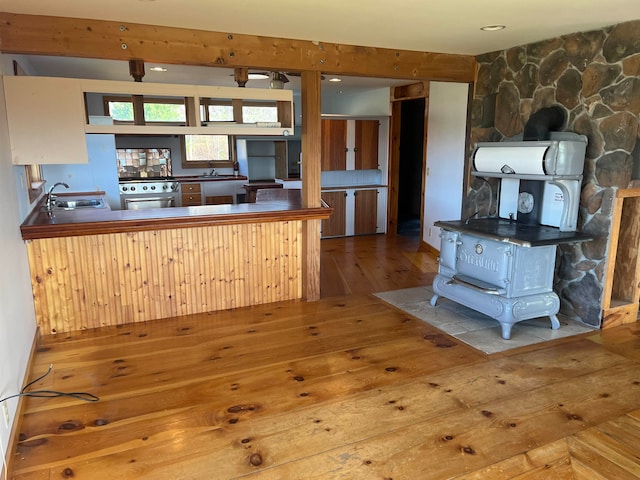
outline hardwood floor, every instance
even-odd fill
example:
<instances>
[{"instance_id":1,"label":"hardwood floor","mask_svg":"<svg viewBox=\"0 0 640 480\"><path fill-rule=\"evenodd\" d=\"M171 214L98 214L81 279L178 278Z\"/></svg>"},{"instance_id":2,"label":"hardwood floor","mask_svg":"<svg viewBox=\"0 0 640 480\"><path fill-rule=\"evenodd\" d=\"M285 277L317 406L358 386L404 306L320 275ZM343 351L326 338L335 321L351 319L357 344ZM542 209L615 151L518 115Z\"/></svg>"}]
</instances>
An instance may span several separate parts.
<instances>
[{"instance_id":1,"label":"hardwood floor","mask_svg":"<svg viewBox=\"0 0 640 480\"><path fill-rule=\"evenodd\" d=\"M14 479L377 479L640 479L640 329L637 323L489 357L380 302L369 293L430 283L436 263L408 239L376 236L322 241L323 299L317 303L287 302L44 338L31 367L35 377L54 365L52 373L32 387L97 394L101 401L89 403L67 398L24 398L19 440L10 457Z\"/></svg>"}]
</instances>

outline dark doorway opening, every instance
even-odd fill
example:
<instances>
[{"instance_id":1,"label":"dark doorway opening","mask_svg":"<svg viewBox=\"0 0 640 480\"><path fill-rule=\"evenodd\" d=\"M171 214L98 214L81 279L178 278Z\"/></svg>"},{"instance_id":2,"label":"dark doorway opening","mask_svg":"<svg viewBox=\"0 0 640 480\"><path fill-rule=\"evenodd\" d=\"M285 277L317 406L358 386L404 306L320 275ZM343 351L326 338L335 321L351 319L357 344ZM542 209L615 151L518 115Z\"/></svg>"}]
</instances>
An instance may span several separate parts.
<instances>
[{"instance_id":1,"label":"dark doorway opening","mask_svg":"<svg viewBox=\"0 0 640 480\"><path fill-rule=\"evenodd\" d=\"M398 199L398 211L397 234L408 236L420 236L423 171L425 107L426 103L424 98L401 101L401 110Z\"/></svg>"}]
</instances>

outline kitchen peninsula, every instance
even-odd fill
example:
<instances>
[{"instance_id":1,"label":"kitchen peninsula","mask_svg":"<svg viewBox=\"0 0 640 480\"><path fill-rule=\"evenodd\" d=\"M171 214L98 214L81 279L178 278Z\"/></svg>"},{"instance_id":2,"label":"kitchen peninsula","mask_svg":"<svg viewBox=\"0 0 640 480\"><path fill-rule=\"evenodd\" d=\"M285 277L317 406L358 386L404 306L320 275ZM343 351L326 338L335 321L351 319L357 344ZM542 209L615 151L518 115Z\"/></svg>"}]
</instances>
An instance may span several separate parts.
<instances>
[{"instance_id":1,"label":"kitchen peninsula","mask_svg":"<svg viewBox=\"0 0 640 480\"><path fill-rule=\"evenodd\" d=\"M38 205L21 226L22 236L27 245L37 322L43 334L69 332L104 326L110 326L301 298L303 290L302 234L305 221L329 218L331 208L302 208L299 202L292 200L285 202L260 202L252 204L216 205L140 210L83 209L46 212Z\"/></svg>"}]
</instances>

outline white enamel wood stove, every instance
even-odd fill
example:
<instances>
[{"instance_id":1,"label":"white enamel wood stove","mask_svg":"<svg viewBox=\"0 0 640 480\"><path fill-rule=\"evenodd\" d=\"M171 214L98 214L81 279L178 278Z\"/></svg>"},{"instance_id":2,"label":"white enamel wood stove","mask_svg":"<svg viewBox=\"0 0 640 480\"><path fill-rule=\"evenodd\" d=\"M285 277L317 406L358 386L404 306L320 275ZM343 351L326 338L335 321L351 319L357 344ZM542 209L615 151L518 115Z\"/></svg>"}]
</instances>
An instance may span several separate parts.
<instances>
[{"instance_id":1,"label":"white enamel wood stove","mask_svg":"<svg viewBox=\"0 0 640 480\"><path fill-rule=\"evenodd\" d=\"M509 340L513 323L548 315L553 329L559 328L560 324L557 317L560 307L559 297L553 290L556 250L558 244L587 241L592 237L575 232L586 144L586 137L568 133L553 134L550 141L507 142L477 144L474 151L475 176L500 178L498 217L463 221L439 221L434 224L442 229L438 272L433 283L434 295L430 302L434 307L439 297L443 296L496 319L502 327L502 337Z\"/></svg>"}]
</instances>

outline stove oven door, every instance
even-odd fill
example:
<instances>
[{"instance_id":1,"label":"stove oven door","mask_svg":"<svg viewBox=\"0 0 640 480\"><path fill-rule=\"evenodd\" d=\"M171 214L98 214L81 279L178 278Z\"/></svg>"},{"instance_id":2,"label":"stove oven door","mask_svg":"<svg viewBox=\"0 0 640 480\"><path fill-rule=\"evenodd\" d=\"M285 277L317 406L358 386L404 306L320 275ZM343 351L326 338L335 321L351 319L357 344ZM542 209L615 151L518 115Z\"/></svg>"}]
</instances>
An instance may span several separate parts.
<instances>
[{"instance_id":1,"label":"stove oven door","mask_svg":"<svg viewBox=\"0 0 640 480\"><path fill-rule=\"evenodd\" d=\"M457 275L472 283L478 279L477 285L485 287L489 285L503 291L509 290L510 276L513 259L513 245L503 242L463 234L459 236L456 263Z\"/></svg>"},{"instance_id":2,"label":"stove oven door","mask_svg":"<svg viewBox=\"0 0 640 480\"><path fill-rule=\"evenodd\" d=\"M175 196L164 196L160 197L134 197L124 198L124 204L123 208L126 210L134 210L154 208L163 208L174 207L176 199Z\"/></svg>"}]
</instances>

